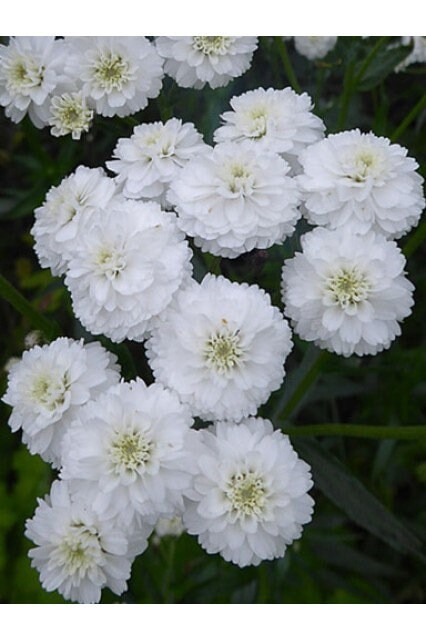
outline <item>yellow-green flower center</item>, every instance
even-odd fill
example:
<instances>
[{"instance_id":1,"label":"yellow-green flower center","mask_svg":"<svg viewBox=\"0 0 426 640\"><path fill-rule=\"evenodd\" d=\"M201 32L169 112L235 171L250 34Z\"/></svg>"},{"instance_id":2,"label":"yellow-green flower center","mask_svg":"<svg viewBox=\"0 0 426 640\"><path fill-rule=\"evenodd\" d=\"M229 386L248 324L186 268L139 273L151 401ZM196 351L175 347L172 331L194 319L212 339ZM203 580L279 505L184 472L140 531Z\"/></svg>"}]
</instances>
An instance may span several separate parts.
<instances>
[{"instance_id":1,"label":"yellow-green flower center","mask_svg":"<svg viewBox=\"0 0 426 640\"><path fill-rule=\"evenodd\" d=\"M231 476L225 493L230 503L231 510L235 512L239 517L250 516L260 516L267 499L267 492L264 480L261 475L253 471L242 471Z\"/></svg>"},{"instance_id":2,"label":"yellow-green flower center","mask_svg":"<svg viewBox=\"0 0 426 640\"><path fill-rule=\"evenodd\" d=\"M153 442L145 435L138 431L131 431L131 432L119 434L110 444L109 455L111 461L114 467L117 472L124 471L135 471L146 464L150 460L154 447Z\"/></svg>"},{"instance_id":3,"label":"yellow-green flower center","mask_svg":"<svg viewBox=\"0 0 426 640\"><path fill-rule=\"evenodd\" d=\"M222 330L212 334L205 343L203 353L205 359L209 367L222 374L230 372L233 368L237 366L243 354L243 351L240 345L240 336L238 332L233 333L226 330Z\"/></svg>"},{"instance_id":4,"label":"yellow-green flower center","mask_svg":"<svg viewBox=\"0 0 426 640\"><path fill-rule=\"evenodd\" d=\"M327 279L326 286L326 291L331 296L332 300L342 308L345 308L350 305L354 305L368 298L371 287L368 277L356 267L342 267Z\"/></svg>"},{"instance_id":5,"label":"yellow-green flower center","mask_svg":"<svg viewBox=\"0 0 426 640\"><path fill-rule=\"evenodd\" d=\"M114 89L121 90L123 86L129 79L130 75L129 63L118 53L108 52L100 55L96 64L93 70L93 76L96 83L99 87L107 92L111 92Z\"/></svg>"},{"instance_id":6,"label":"yellow-green flower center","mask_svg":"<svg viewBox=\"0 0 426 640\"><path fill-rule=\"evenodd\" d=\"M226 54L230 45L231 37L215 36L193 36L193 47L205 55L222 55Z\"/></svg>"}]
</instances>

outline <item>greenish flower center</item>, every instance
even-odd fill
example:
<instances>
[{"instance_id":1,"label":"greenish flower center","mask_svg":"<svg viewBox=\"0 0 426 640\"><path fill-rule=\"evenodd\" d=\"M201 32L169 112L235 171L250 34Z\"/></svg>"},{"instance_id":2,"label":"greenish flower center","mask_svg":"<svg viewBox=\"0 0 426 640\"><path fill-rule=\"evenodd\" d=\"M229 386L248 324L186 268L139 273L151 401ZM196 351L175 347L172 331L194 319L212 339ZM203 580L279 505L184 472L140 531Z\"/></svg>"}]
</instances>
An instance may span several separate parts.
<instances>
[{"instance_id":1,"label":"greenish flower center","mask_svg":"<svg viewBox=\"0 0 426 640\"><path fill-rule=\"evenodd\" d=\"M230 477L226 491L226 496L230 502L231 510L237 513L238 517L251 516L260 516L267 499L267 492L264 480L258 473L251 471L244 471L235 474Z\"/></svg>"},{"instance_id":2,"label":"greenish flower center","mask_svg":"<svg viewBox=\"0 0 426 640\"><path fill-rule=\"evenodd\" d=\"M205 343L203 353L205 359L209 367L222 374L230 372L235 367L239 364L243 351L240 345L240 336L238 332L233 333L226 330L222 330L212 334Z\"/></svg>"},{"instance_id":3,"label":"greenish flower center","mask_svg":"<svg viewBox=\"0 0 426 640\"><path fill-rule=\"evenodd\" d=\"M58 563L65 566L66 570L69 575L73 575L77 573L81 576L85 574L93 565L97 565L99 561L99 557L102 552L98 534L91 531L83 524L73 524L68 534L63 540L59 546L56 554Z\"/></svg>"},{"instance_id":4,"label":"greenish flower center","mask_svg":"<svg viewBox=\"0 0 426 640\"><path fill-rule=\"evenodd\" d=\"M120 434L111 442L109 453L110 459L117 472L124 471L135 471L146 464L150 459L152 455L154 447L153 442L146 437L143 433L136 431Z\"/></svg>"},{"instance_id":5,"label":"greenish flower center","mask_svg":"<svg viewBox=\"0 0 426 640\"><path fill-rule=\"evenodd\" d=\"M59 378L54 377L50 372L41 375L35 378L30 388L30 396L34 401L48 411L54 411L63 405L67 391L69 390L70 386L69 378L67 373L63 374L63 376Z\"/></svg>"},{"instance_id":6,"label":"greenish flower center","mask_svg":"<svg viewBox=\"0 0 426 640\"><path fill-rule=\"evenodd\" d=\"M225 55L230 45L231 39L230 37L216 36L193 36L193 47L205 55Z\"/></svg>"},{"instance_id":7,"label":"greenish flower center","mask_svg":"<svg viewBox=\"0 0 426 640\"><path fill-rule=\"evenodd\" d=\"M115 89L120 91L125 83L130 79L130 71L128 62L124 60L120 54L111 52L100 54L93 71L93 76L96 84L108 93Z\"/></svg>"},{"instance_id":8,"label":"greenish flower center","mask_svg":"<svg viewBox=\"0 0 426 640\"><path fill-rule=\"evenodd\" d=\"M331 296L332 300L342 308L345 308L350 305L354 305L368 298L371 286L366 274L361 271L356 267L341 267L338 271L328 278L326 285L326 290Z\"/></svg>"}]
</instances>

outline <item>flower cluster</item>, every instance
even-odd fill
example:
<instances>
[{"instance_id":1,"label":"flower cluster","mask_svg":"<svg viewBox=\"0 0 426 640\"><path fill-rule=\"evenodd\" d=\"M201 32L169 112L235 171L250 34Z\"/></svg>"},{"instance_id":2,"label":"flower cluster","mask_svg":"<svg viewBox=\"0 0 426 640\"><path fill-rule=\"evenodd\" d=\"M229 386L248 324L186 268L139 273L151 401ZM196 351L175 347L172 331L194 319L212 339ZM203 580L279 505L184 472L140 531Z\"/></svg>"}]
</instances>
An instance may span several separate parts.
<instances>
[{"instance_id":1,"label":"flower cluster","mask_svg":"<svg viewBox=\"0 0 426 640\"><path fill-rule=\"evenodd\" d=\"M13 122L19 123L27 113L34 125L39 128L50 126L52 136L70 135L77 140L90 128L94 115L125 117L146 108L149 99L156 98L161 91L164 73L174 78L179 86L200 89L207 83L213 88L224 86L249 69L257 43L257 37L190 36L182 37L158 37L154 41L142 36L121 37L109 36L86 37L68 36L62 38L17 36L10 38L8 45L0 45L0 104Z\"/></svg>"},{"instance_id":2,"label":"flower cluster","mask_svg":"<svg viewBox=\"0 0 426 640\"><path fill-rule=\"evenodd\" d=\"M395 241L417 224L424 206L423 181L406 149L383 138L356 130L327 135L309 96L290 89L258 88L233 97L213 135L214 146L207 145L193 124L176 119L138 124L128 138L120 138L106 166L115 176L111 178L104 169L81 166L48 191L44 203L36 209L32 233L40 265L62 278L71 296L73 312L87 332L117 341L142 342L155 382L121 380L116 358L97 342L60 338L43 347L28 340L29 350L9 367L8 389L2 400L12 407L9 425L14 432L21 428L23 443L58 470L58 478L27 524L27 536L37 545L29 554L45 588L76 602L98 602L104 586L119 594L125 590L134 558L146 549L151 532L184 531L196 536L202 548L242 567L281 557L312 517L311 477L308 465L298 458L287 437L256 412L285 381L285 362L294 344L288 318L299 337L343 356L375 354L391 345L413 305L413 286L405 275L405 260ZM246 71L258 42L253 37L159 37L153 42L143 37L14 38L0 49L0 103L17 123L27 112L36 126L51 125L53 135L71 134L75 139L88 129L94 113L108 117L134 114L160 93L163 71L183 87L223 86ZM204 253L232 260L253 250L266 250L291 238L302 215L313 228L300 237L301 250L285 261L282 272L283 313L261 287L200 271ZM311 59L323 57L335 42L296 38L295 47ZM192 245L200 249L192 278Z\"/></svg>"}]
</instances>

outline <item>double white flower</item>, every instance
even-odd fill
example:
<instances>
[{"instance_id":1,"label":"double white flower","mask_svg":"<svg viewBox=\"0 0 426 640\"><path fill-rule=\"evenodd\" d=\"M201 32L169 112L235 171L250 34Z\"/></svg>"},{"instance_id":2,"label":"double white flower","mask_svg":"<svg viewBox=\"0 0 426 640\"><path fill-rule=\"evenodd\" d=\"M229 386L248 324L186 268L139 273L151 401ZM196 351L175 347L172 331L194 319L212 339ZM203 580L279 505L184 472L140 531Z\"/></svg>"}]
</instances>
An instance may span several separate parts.
<instances>
[{"instance_id":1,"label":"double white flower","mask_svg":"<svg viewBox=\"0 0 426 640\"><path fill-rule=\"evenodd\" d=\"M355 233L365 233L372 230L391 238L400 238L418 223L425 202L422 189L423 179L416 171L418 164L413 158L407 157L407 150L386 138L378 137L371 133L361 133L358 129L331 135L310 146L300 156L304 174L298 177L306 207L306 217L311 224L325 226L331 229L345 227Z\"/></svg>"},{"instance_id":2,"label":"double white flower","mask_svg":"<svg viewBox=\"0 0 426 640\"><path fill-rule=\"evenodd\" d=\"M201 441L197 457L198 469L191 492L188 497L184 514L184 523L189 533L196 535L201 546L209 553L219 553L224 559L240 566L257 565L263 560L270 560L284 556L287 546L300 537L303 525L310 522L314 503L308 492L312 485L310 470L307 464L298 458L287 437L279 431L274 431L270 421L252 417L238 424L230 422L219 423L198 433Z\"/></svg>"},{"instance_id":3,"label":"double white flower","mask_svg":"<svg viewBox=\"0 0 426 640\"><path fill-rule=\"evenodd\" d=\"M191 480L191 468L194 464L191 454L191 439L194 435L190 428L193 422L189 409L181 404L176 394L158 384L147 386L140 379L130 383L122 383L111 388L96 401L89 404L80 412L67 435L64 447L62 477L69 480L78 480L81 484L79 491L84 495L91 495L92 508L103 518L114 518L129 531L154 524L160 515L173 514L175 510L183 507L183 492L189 487Z\"/></svg>"},{"instance_id":4,"label":"double white flower","mask_svg":"<svg viewBox=\"0 0 426 640\"><path fill-rule=\"evenodd\" d=\"M33 454L37 453L45 460L59 467L61 463L61 450L63 438L78 410L89 401L118 381L120 376L115 356L109 353L98 342L86 344L66 338L59 338L49 345L35 346L30 350L23 353L22 359L13 365L9 371L8 388L2 400L13 408L8 422L13 432L21 428L23 432L22 438Z\"/></svg>"},{"instance_id":5,"label":"double white flower","mask_svg":"<svg viewBox=\"0 0 426 640\"><path fill-rule=\"evenodd\" d=\"M399 323L411 313L413 285L404 275L405 258L395 243L371 232L361 236L344 229L332 231L322 228L318 228L302 237L302 252L285 262L282 277L282 291L286 316L290 318L296 332L303 338L340 355L373 355L388 347L401 332Z\"/></svg>"},{"instance_id":6,"label":"double white flower","mask_svg":"<svg viewBox=\"0 0 426 640\"><path fill-rule=\"evenodd\" d=\"M297 206L299 202L299 192L294 179L289 177L289 166L278 154L268 153L250 143L220 143L208 153L189 162L178 175L172 184L168 197L175 206L178 214L178 224L183 231L193 237L196 245L215 255L234 258L255 248L264 249L282 241L294 232L295 225L300 216Z\"/></svg>"},{"instance_id":7,"label":"double white flower","mask_svg":"<svg viewBox=\"0 0 426 640\"><path fill-rule=\"evenodd\" d=\"M183 87L193 87L201 90L207 82L212 88L224 86L229 83L232 79L242 75L250 66L254 51L257 47L257 37L210 36L179 36L175 37L156 37L157 52L165 59L165 72L176 80L177 84Z\"/></svg>"},{"instance_id":8,"label":"double white flower","mask_svg":"<svg viewBox=\"0 0 426 640\"><path fill-rule=\"evenodd\" d=\"M271 392L279 388L284 377L284 362L292 347L290 328L278 309L272 306L269 295L255 285L233 283L222 277L207 275L202 282L180 291L165 313L161 322L156 325L147 344L147 354L156 379L179 394L182 401L188 404L194 414L208 420L224 419L237 420L256 413L258 407L268 399Z\"/></svg>"},{"instance_id":9,"label":"double white flower","mask_svg":"<svg viewBox=\"0 0 426 640\"><path fill-rule=\"evenodd\" d=\"M190 262L191 252L182 234L177 228L174 214L163 212L155 202L144 203L117 197L109 202L106 209L93 212L85 225L81 227L81 234L68 265L65 282L71 293L74 313L90 333L106 335L117 342L127 339L140 341L144 339L154 320L167 306L178 289L191 274L192 266Z\"/></svg>"}]
</instances>

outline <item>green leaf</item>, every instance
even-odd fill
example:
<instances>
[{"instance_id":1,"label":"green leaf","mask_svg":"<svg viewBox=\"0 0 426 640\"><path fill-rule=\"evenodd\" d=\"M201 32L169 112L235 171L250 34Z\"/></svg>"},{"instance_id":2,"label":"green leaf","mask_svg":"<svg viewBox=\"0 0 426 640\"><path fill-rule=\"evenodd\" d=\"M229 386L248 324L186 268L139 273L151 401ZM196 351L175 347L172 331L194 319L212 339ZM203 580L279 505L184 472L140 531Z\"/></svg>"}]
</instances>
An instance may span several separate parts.
<instances>
[{"instance_id":1,"label":"green leaf","mask_svg":"<svg viewBox=\"0 0 426 640\"><path fill-rule=\"evenodd\" d=\"M384 81L386 77L395 71L395 67L403 61L407 56L410 53L411 47L407 46L397 46L399 47L384 48L378 51L359 83L357 88L361 91L369 91Z\"/></svg>"},{"instance_id":2,"label":"green leaf","mask_svg":"<svg viewBox=\"0 0 426 640\"><path fill-rule=\"evenodd\" d=\"M423 553L421 541L394 515L336 458L328 452L315 440L301 442L297 440L296 448L303 459L311 465L314 482L327 498L346 513L351 520L399 552L413 555L426 563L426 558Z\"/></svg>"}]
</instances>

